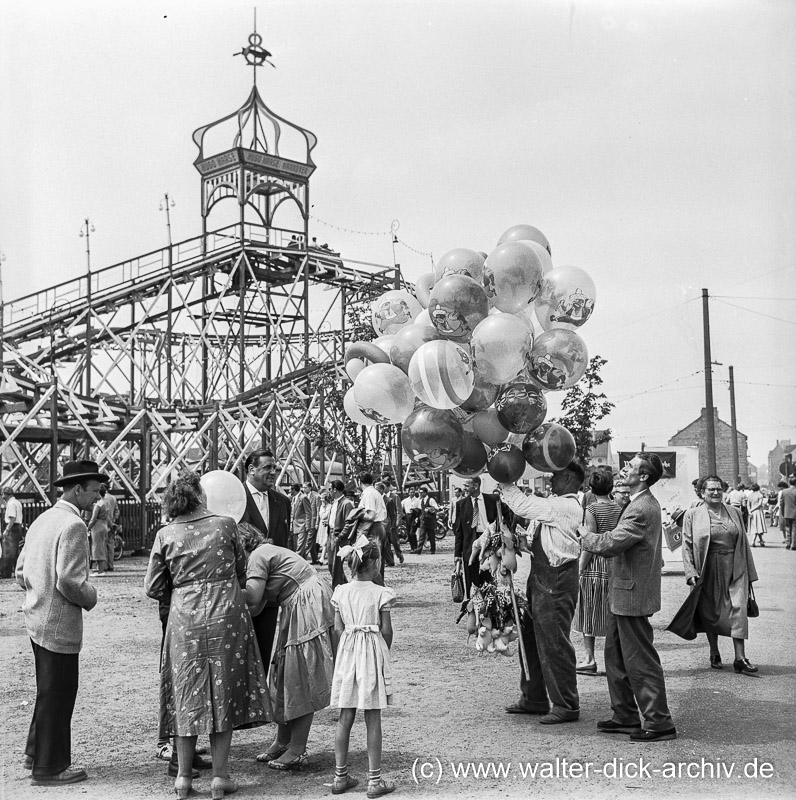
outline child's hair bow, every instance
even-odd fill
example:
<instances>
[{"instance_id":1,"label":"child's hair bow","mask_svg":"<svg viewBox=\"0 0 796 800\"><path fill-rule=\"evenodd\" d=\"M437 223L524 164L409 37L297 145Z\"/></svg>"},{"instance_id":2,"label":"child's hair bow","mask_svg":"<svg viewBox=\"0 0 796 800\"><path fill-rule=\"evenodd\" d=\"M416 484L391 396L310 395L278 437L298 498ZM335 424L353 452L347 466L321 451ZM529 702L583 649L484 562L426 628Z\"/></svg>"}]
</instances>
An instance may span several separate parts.
<instances>
[{"instance_id":1,"label":"child's hair bow","mask_svg":"<svg viewBox=\"0 0 796 800\"><path fill-rule=\"evenodd\" d=\"M360 560L360 562L363 558L363 548L369 544L369 539L361 533L353 545L346 545L339 549L338 556L342 559L346 559L351 553L355 552Z\"/></svg>"}]
</instances>

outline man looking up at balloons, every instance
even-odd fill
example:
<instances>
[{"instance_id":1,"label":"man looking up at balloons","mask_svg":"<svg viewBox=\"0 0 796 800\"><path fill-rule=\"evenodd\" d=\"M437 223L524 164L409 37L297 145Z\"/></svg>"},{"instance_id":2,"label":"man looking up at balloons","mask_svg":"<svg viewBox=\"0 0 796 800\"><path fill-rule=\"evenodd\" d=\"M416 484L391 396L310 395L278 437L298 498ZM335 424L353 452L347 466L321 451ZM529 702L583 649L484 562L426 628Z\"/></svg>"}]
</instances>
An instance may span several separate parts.
<instances>
[{"instance_id":1,"label":"man looking up at balloons","mask_svg":"<svg viewBox=\"0 0 796 800\"><path fill-rule=\"evenodd\" d=\"M525 494L514 484L501 484L503 500L515 515L532 521L528 541L532 558L532 565L526 588L528 607L521 616L520 626L530 674L521 673L521 698L506 708L507 713L540 715L539 724L554 724L576 721L579 717L579 698L577 686L575 649L569 638L578 595L578 563L580 548L577 531L583 520L583 511L578 500L577 492L585 477L584 469L574 460L566 468L553 473L551 484L553 494L547 499Z\"/></svg>"},{"instance_id":2,"label":"man looking up at balloons","mask_svg":"<svg viewBox=\"0 0 796 800\"><path fill-rule=\"evenodd\" d=\"M583 549L608 558L609 594L609 611L606 623L605 661L608 686L613 714L612 719L597 722L600 732L629 734L632 741L652 742L676 739L676 731L668 708L663 669L653 642L653 629L649 618L661 608L661 507L648 488L661 478L664 469L660 458L656 453L640 452L624 467L620 475L630 492L631 499L616 527L605 534L587 533L582 537Z\"/></svg>"}]
</instances>

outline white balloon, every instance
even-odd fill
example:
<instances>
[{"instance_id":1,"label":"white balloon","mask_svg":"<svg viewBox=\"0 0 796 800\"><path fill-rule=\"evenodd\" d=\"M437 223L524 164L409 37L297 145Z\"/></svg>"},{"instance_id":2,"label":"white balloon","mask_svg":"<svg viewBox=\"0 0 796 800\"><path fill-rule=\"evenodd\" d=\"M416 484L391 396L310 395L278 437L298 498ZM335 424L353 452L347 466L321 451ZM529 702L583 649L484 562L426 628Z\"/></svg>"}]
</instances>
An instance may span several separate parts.
<instances>
[{"instance_id":1,"label":"white balloon","mask_svg":"<svg viewBox=\"0 0 796 800\"><path fill-rule=\"evenodd\" d=\"M406 290L389 290L371 303L371 317L374 330L379 336L394 334L405 325L410 324L422 310L420 302Z\"/></svg>"},{"instance_id":2,"label":"white balloon","mask_svg":"<svg viewBox=\"0 0 796 800\"><path fill-rule=\"evenodd\" d=\"M371 427L376 425L375 420L366 417L358 405L353 392L353 386L346 391L343 401L344 410L348 417L356 424Z\"/></svg>"},{"instance_id":3,"label":"white balloon","mask_svg":"<svg viewBox=\"0 0 796 800\"><path fill-rule=\"evenodd\" d=\"M212 470L201 476L200 483L206 496L206 507L215 514L232 518L236 523L240 521L244 514L247 502L245 489L241 481L233 473L223 470Z\"/></svg>"}]
</instances>

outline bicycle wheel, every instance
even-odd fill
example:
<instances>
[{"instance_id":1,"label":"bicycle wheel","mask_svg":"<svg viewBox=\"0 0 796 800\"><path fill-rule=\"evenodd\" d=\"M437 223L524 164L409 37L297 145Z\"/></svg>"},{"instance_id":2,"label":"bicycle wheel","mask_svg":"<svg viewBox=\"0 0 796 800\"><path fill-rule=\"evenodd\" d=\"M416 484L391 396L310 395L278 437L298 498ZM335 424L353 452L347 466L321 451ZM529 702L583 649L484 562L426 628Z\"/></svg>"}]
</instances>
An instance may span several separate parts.
<instances>
[{"instance_id":1,"label":"bicycle wheel","mask_svg":"<svg viewBox=\"0 0 796 800\"><path fill-rule=\"evenodd\" d=\"M448 528L443 524L438 524L435 533L435 540L441 540L445 538L448 532Z\"/></svg>"},{"instance_id":2,"label":"bicycle wheel","mask_svg":"<svg viewBox=\"0 0 796 800\"><path fill-rule=\"evenodd\" d=\"M121 537L117 534L114 538L114 561L118 561L122 557L124 549L124 542Z\"/></svg>"}]
</instances>

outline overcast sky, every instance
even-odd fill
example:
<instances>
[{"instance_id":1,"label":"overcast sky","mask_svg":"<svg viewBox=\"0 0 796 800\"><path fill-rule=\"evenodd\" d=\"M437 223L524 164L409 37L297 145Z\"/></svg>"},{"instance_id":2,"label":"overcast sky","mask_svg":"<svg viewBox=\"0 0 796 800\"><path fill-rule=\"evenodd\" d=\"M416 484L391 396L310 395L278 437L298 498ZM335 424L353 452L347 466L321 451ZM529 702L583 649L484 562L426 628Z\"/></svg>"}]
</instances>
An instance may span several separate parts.
<instances>
[{"instance_id":1,"label":"overcast sky","mask_svg":"<svg viewBox=\"0 0 796 800\"><path fill-rule=\"evenodd\" d=\"M596 311L581 333L591 352L607 358L604 389L617 406L610 419L616 450L659 445L698 416L704 401L701 288L710 290L716 406L729 423L728 365L735 365L738 428L748 435L752 462L762 464L779 437L796 441L796 272L794 224L796 217L796 3L773 0L577 2L555 0L291 2L258 2L258 28L277 68L260 69L258 81L265 101L275 112L312 130L319 138L312 181L312 233L347 257L389 264L393 257L389 228L399 220L397 258L411 280L454 246L490 251L505 228L525 221L549 236L555 265L575 264L589 271L597 286ZM0 237L6 300L77 275L85 270L84 241L77 236L86 215L93 222L92 263L97 269L165 245L165 215L157 207L165 190L177 201L171 215L175 241L199 234L201 224L193 129L237 109L251 90L251 72L237 56L252 28L252 2L0 2Z\"/></svg>"}]
</instances>

